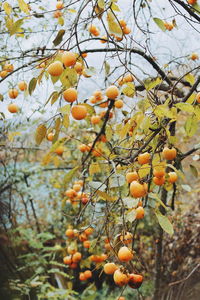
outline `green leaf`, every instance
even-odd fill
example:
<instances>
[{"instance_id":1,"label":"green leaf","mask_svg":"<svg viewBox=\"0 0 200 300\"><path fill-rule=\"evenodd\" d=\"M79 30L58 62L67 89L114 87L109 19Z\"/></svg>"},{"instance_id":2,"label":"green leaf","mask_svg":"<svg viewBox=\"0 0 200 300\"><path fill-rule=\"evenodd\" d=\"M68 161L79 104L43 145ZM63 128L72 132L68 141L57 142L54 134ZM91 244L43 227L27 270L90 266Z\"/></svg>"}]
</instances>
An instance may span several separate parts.
<instances>
[{"instance_id":1,"label":"green leaf","mask_svg":"<svg viewBox=\"0 0 200 300\"><path fill-rule=\"evenodd\" d=\"M148 194L149 198L154 199L158 202L161 204L159 205L162 205L167 211L168 209L161 199L160 198L157 193L150 193Z\"/></svg>"},{"instance_id":2,"label":"green leaf","mask_svg":"<svg viewBox=\"0 0 200 300\"><path fill-rule=\"evenodd\" d=\"M190 73L186 75L185 74L184 79L192 85L195 83L195 77Z\"/></svg>"},{"instance_id":3,"label":"green leaf","mask_svg":"<svg viewBox=\"0 0 200 300\"><path fill-rule=\"evenodd\" d=\"M175 106L182 111L189 112L189 113L193 113L194 112L194 108L191 104L187 103L177 103Z\"/></svg>"},{"instance_id":4,"label":"green leaf","mask_svg":"<svg viewBox=\"0 0 200 300\"><path fill-rule=\"evenodd\" d=\"M30 82L29 83L28 89L29 93L29 95L33 95L32 94L36 87L37 81L37 79L36 78L32 78Z\"/></svg>"},{"instance_id":5,"label":"green leaf","mask_svg":"<svg viewBox=\"0 0 200 300\"><path fill-rule=\"evenodd\" d=\"M90 183L89 181L89 186L96 190L105 191L106 187L106 185L101 182L97 181L91 181Z\"/></svg>"},{"instance_id":6,"label":"green leaf","mask_svg":"<svg viewBox=\"0 0 200 300\"><path fill-rule=\"evenodd\" d=\"M106 76L109 75L110 71L110 66L108 62L106 61L104 62L105 72Z\"/></svg>"},{"instance_id":7,"label":"green leaf","mask_svg":"<svg viewBox=\"0 0 200 300\"><path fill-rule=\"evenodd\" d=\"M68 128L70 123L69 114L64 114L63 117L63 126L66 128Z\"/></svg>"},{"instance_id":8,"label":"green leaf","mask_svg":"<svg viewBox=\"0 0 200 300\"><path fill-rule=\"evenodd\" d=\"M144 81L144 84L147 91L148 91L154 88L162 82L162 79L158 77L155 79L149 79L149 78Z\"/></svg>"},{"instance_id":9,"label":"green leaf","mask_svg":"<svg viewBox=\"0 0 200 300\"><path fill-rule=\"evenodd\" d=\"M198 171L195 166L191 165L190 166L190 170L194 177L197 178L198 176Z\"/></svg>"},{"instance_id":10,"label":"green leaf","mask_svg":"<svg viewBox=\"0 0 200 300\"><path fill-rule=\"evenodd\" d=\"M192 190L190 186L186 184L182 184L181 186L185 191L190 192L192 191L190 190Z\"/></svg>"},{"instance_id":11,"label":"green leaf","mask_svg":"<svg viewBox=\"0 0 200 300\"><path fill-rule=\"evenodd\" d=\"M131 82L126 83L126 86L122 89L122 93L128 97L132 97L131 98L135 95L135 87L133 83Z\"/></svg>"},{"instance_id":12,"label":"green leaf","mask_svg":"<svg viewBox=\"0 0 200 300\"><path fill-rule=\"evenodd\" d=\"M153 19L156 24L161 30L165 32L166 30L165 26L164 25L164 21L158 18L153 18Z\"/></svg>"},{"instance_id":13,"label":"green leaf","mask_svg":"<svg viewBox=\"0 0 200 300\"><path fill-rule=\"evenodd\" d=\"M64 184L66 184L70 182L71 182L72 179L78 170L79 168L79 166L76 167L71 170L65 175L63 180Z\"/></svg>"},{"instance_id":14,"label":"green leaf","mask_svg":"<svg viewBox=\"0 0 200 300\"><path fill-rule=\"evenodd\" d=\"M71 108L70 104L68 104L64 106L58 109L60 110L57 110L63 114L69 114L70 112L70 108Z\"/></svg>"},{"instance_id":15,"label":"green leaf","mask_svg":"<svg viewBox=\"0 0 200 300\"><path fill-rule=\"evenodd\" d=\"M56 46L60 44L62 42L64 34L65 34L65 30L61 29L61 31L60 29L56 37L53 41L54 46Z\"/></svg>"},{"instance_id":16,"label":"green leaf","mask_svg":"<svg viewBox=\"0 0 200 300\"><path fill-rule=\"evenodd\" d=\"M103 192L99 190L98 189L97 194L103 199L109 201L114 201L118 198L117 197L113 197L107 194L106 192Z\"/></svg>"},{"instance_id":17,"label":"green leaf","mask_svg":"<svg viewBox=\"0 0 200 300\"><path fill-rule=\"evenodd\" d=\"M177 115L176 117L176 111L172 110L172 109L170 110L168 106L169 105L164 104L162 105L160 105L156 106L155 111L154 109L154 113L157 117L161 118L166 117L172 119L176 119Z\"/></svg>"},{"instance_id":18,"label":"green leaf","mask_svg":"<svg viewBox=\"0 0 200 300\"><path fill-rule=\"evenodd\" d=\"M125 220L131 223L136 219L136 210L134 209L132 209L126 213L125 216Z\"/></svg>"},{"instance_id":19,"label":"green leaf","mask_svg":"<svg viewBox=\"0 0 200 300\"><path fill-rule=\"evenodd\" d=\"M163 230L169 234L169 235L173 235L174 231L173 226L167 217L167 216L161 214L160 211L156 210L157 211L154 211L158 220L159 223Z\"/></svg>"},{"instance_id":20,"label":"green leaf","mask_svg":"<svg viewBox=\"0 0 200 300\"><path fill-rule=\"evenodd\" d=\"M192 116L190 116L188 117L184 127L185 127L185 130L188 136L191 137L195 134L198 128L198 120L196 116L194 115Z\"/></svg>"},{"instance_id":21,"label":"green leaf","mask_svg":"<svg viewBox=\"0 0 200 300\"><path fill-rule=\"evenodd\" d=\"M47 129L45 125L43 124L42 124L38 126L36 130L35 139L36 142L39 146L45 137L47 132Z\"/></svg>"},{"instance_id":22,"label":"green leaf","mask_svg":"<svg viewBox=\"0 0 200 300\"><path fill-rule=\"evenodd\" d=\"M23 0L18 0L18 4L21 10L22 11L27 14L29 14L29 7L27 3Z\"/></svg>"},{"instance_id":23,"label":"green leaf","mask_svg":"<svg viewBox=\"0 0 200 300\"><path fill-rule=\"evenodd\" d=\"M77 78L77 72L73 69L69 68L66 68L60 77L60 80L62 84L65 88L68 88L75 85L76 84L78 79Z\"/></svg>"}]
</instances>

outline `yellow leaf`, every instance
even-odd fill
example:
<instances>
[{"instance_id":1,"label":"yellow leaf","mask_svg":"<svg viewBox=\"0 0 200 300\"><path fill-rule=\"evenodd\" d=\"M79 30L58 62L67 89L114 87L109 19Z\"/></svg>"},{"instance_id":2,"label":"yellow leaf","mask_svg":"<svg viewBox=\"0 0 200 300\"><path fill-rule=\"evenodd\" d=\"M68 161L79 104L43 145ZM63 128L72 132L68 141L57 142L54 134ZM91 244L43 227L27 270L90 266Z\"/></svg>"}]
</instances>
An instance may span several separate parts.
<instances>
[{"instance_id":1,"label":"yellow leaf","mask_svg":"<svg viewBox=\"0 0 200 300\"><path fill-rule=\"evenodd\" d=\"M150 172L151 166L148 164L143 164L145 165L141 165L143 166L139 169L138 174L140 178L146 177Z\"/></svg>"},{"instance_id":2,"label":"yellow leaf","mask_svg":"<svg viewBox=\"0 0 200 300\"><path fill-rule=\"evenodd\" d=\"M11 14L12 10L12 8L10 4L6 2L3 4L3 8L6 14L9 15Z\"/></svg>"},{"instance_id":3,"label":"yellow leaf","mask_svg":"<svg viewBox=\"0 0 200 300\"><path fill-rule=\"evenodd\" d=\"M60 158L59 160L58 156L54 156L53 161L53 162L55 166L55 167L59 167L60 163Z\"/></svg>"},{"instance_id":4,"label":"yellow leaf","mask_svg":"<svg viewBox=\"0 0 200 300\"><path fill-rule=\"evenodd\" d=\"M44 165L44 166L49 164L51 160L52 157L50 153L47 153L43 158L41 164Z\"/></svg>"},{"instance_id":5,"label":"yellow leaf","mask_svg":"<svg viewBox=\"0 0 200 300\"><path fill-rule=\"evenodd\" d=\"M133 83L129 82L125 85L127 86L123 88L122 93L128 97L133 97L135 93L135 87Z\"/></svg>"},{"instance_id":6,"label":"yellow leaf","mask_svg":"<svg viewBox=\"0 0 200 300\"><path fill-rule=\"evenodd\" d=\"M195 79L194 75L193 75L190 73L186 75L185 74L184 79L192 85L195 83Z\"/></svg>"},{"instance_id":7,"label":"yellow leaf","mask_svg":"<svg viewBox=\"0 0 200 300\"><path fill-rule=\"evenodd\" d=\"M63 126L66 128L68 128L70 123L69 116L70 115L66 114L63 116Z\"/></svg>"},{"instance_id":8,"label":"yellow leaf","mask_svg":"<svg viewBox=\"0 0 200 300\"><path fill-rule=\"evenodd\" d=\"M92 163L89 168L89 174L92 175L96 173L102 172L101 171L101 169L98 163Z\"/></svg>"},{"instance_id":9,"label":"yellow leaf","mask_svg":"<svg viewBox=\"0 0 200 300\"><path fill-rule=\"evenodd\" d=\"M99 190L98 189L96 193L103 199L109 201L113 201L117 200L117 197L112 197L105 192L103 192Z\"/></svg>"},{"instance_id":10,"label":"yellow leaf","mask_svg":"<svg viewBox=\"0 0 200 300\"><path fill-rule=\"evenodd\" d=\"M29 7L27 3L23 0L18 0L18 4L21 10L22 11L27 14L29 14Z\"/></svg>"},{"instance_id":11,"label":"yellow leaf","mask_svg":"<svg viewBox=\"0 0 200 300\"><path fill-rule=\"evenodd\" d=\"M22 134L19 132L11 132L8 134L8 138L10 142L13 142L14 138L14 137L19 136Z\"/></svg>"},{"instance_id":12,"label":"yellow leaf","mask_svg":"<svg viewBox=\"0 0 200 300\"><path fill-rule=\"evenodd\" d=\"M110 33L114 33L116 35L120 37L123 35L121 27L119 23L118 22L118 21L115 16L110 10L107 14L107 19L109 30Z\"/></svg>"},{"instance_id":13,"label":"yellow leaf","mask_svg":"<svg viewBox=\"0 0 200 300\"><path fill-rule=\"evenodd\" d=\"M45 138L47 131L47 129L45 125L44 124L40 124L42 125L39 125L37 129L36 128L35 140L38 145L40 145L44 138Z\"/></svg>"}]
</instances>

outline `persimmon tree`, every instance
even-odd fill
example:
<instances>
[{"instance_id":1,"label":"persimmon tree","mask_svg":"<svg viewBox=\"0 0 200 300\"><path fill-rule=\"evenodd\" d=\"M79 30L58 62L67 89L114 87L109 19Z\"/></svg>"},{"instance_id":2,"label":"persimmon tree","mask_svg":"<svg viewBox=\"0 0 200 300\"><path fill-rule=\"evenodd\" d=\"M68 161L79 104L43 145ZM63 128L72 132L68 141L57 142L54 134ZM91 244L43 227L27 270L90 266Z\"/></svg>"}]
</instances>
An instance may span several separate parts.
<instances>
[{"instance_id":1,"label":"persimmon tree","mask_svg":"<svg viewBox=\"0 0 200 300\"><path fill-rule=\"evenodd\" d=\"M97 287L101 279L110 280L119 286L118 299L123 298L123 294L129 287L137 290L138 297L142 297L139 289L149 276L139 252L139 236L142 228L148 228L148 221L153 222L156 245L154 252L154 299L161 299L163 283L163 244L164 235L174 236L173 220L181 193L189 188L185 178L184 160L199 153L200 145L196 141L199 134L200 106L198 51L196 44L192 37L198 37L200 7L197 1L182 1L176 0L162 1L119 1L115 0L81 1L56 1L52 2L20 0L16 1L4 1L1 6L1 70L0 74L2 110L1 115L4 133L12 150L17 147L25 151L32 148L40 151L40 171L48 170L54 174L54 187L59 190L60 206L55 209L62 212L62 236L66 235L66 246L64 240L57 241L53 251L58 251L51 258L52 263L62 270L52 269L59 278L60 287L70 290L73 276L77 280L72 287L77 291L81 281L84 288L94 281ZM48 238L41 235L43 230L34 205L34 199L30 200L39 239ZM188 44L183 51L179 53L182 46L181 34L184 38L184 31L189 31ZM2 194L11 187L5 180L0 188ZM198 167L194 164L189 165L193 175L198 176ZM4 161L7 143L2 144L3 155L1 160L6 172ZM23 178L27 186L31 171L27 171ZM64 293L63 297L74 297L73 293ZM24 125L27 133L22 135ZM52 286L56 286L56 282L51 282ZM112 279L105 279L111 275Z\"/></svg>"}]
</instances>

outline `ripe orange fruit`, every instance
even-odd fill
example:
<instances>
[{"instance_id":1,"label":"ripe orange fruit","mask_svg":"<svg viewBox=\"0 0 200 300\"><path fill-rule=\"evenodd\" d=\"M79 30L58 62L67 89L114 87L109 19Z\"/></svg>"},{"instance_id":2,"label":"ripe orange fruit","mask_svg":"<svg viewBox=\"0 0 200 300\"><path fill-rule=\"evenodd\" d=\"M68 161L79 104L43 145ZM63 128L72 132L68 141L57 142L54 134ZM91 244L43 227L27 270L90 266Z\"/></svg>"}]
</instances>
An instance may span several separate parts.
<instances>
[{"instance_id":1,"label":"ripe orange fruit","mask_svg":"<svg viewBox=\"0 0 200 300\"><path fill-rule=\"evenodd\" d=\"M68 198L73 198L77 196L77 195L76 191L72 189L69 189L65 191L65 196L70 197Z\"/></svg>"},{"instance_id":2,"label":"ripe orange fruit","mask_svg":"<svg viewBox=\"0 0 200 300\"><path fill-rule=\"evenodd\" d=\"M118 97L119 93L119 90L116 86L113 85L109 86L106 90L106 95L109 99L113 99L113 100Z\"/></svg>"},{"instance_id":3,"label":"ripe orange fruit","mask_svg":"<svg viewBox=\"0 0 200 300\"><path fill-rule=\"evenodd\" d=\"M153 177L153 181L156 185L160 186L164 184L165 182L165 177L164 176L162 177Z\"/></svg>"},{"instance_id":4,"label":"ripe orange fruit","mask_svg":"<svg viewBox=\"0 0 200 300\"><path fill-rule=\"evenodd\" d=\"M10 103L7 108L10 113L17 113L19 110L18 104L17 106L15 103Z\"/></svg>"},{"instance_id":5,"label":"ripe orange fruit","mask_svg":"<svg viewBox=\"0 0 200 300\"><path fill-rule=\"evenodd\" d=\"M3 68L4 71L11 72L14 70L14 66L11 64L6 64Z\"/></svg>"},{"instance_id":6,"label":"ripe orange fruit","mask_svg":"<svg viewBox=\"0 0 200 300\"><path fill-rule=\"evenodd\" d=\"M72 263L72 259L71 256L65 256L63 259L63 263L66 264L70 265Z\"/></svg>"},{"instance_id":7,"label":"ripe orange fruit","mask_svg":"<svg viewBox=\"0 0 200 300\"><path fill-rule=\"evenodd\" d=\"M56 6L57 9L61 9L64 8L64 5L62 1L57 1Z\"/></svg>"},{"instance_id":8,"label":"ripe orange fruit","mask_svg":"<svg viewBox=\"0 0 200 300\"><path fill-rule=\"evenodd\" d=\"M115 107L119 109L123 107L123 101L119 99L120 100L116 100L114 104Z\"/></svg>"},{"instance_id":9,"label":"ripe orange fruit","mask_svg":"<svg viewBox=\"0 0 200 300\"><path fill-rule=\"evenodd\" d=\"M121 19L123 20L120 20L119 22L121 26L122 27L126 27L127 24L126 24L125 20Z\"/></svg>"},{"instance_id":10,"label":"ripe orange fruit","mask_svg":"<svg viewBox=\"0 0 200 300\"><path fill-rule=\"evenodd\" d=\"M123 235L123 233L120 237L120 242L121 240L124 244L128 244L132 242L133 237L132 233L128 232L127 233Z\"/></svg>"},{"instance_id":11,"label":"ripe orange fruit","mask_svg":"<svg viewBox=\"0 0 200 300\"><path fill-rule=\"evenodd\" d=\"M63 70L64 70L63 65L60 61L56 61L52 63L51 63L47 69L47 72L52 76L60 76L62 74Z\"/></svg>"},{"instance_id":12,"label":"ripe orange fruit","mask_svg":"<svg viewBox=\"0 0 200 300\"><path fill-rule=\"evenodd\" d=\"M74 255L73 253L72 260L75 264L76 263L80 261L82 257L82 254L80 252L76 252Z\"/></svg>"},{"instance_id":13,"label":"ripe orange fruit","mask_svg":"<svg viewBox=\"0 0 200 300\"><path fill-rule=\"evenodd\" d=\"M82 63L78 62L76 62L76 65L75 63L74 68L78 74L81 74L83 70L84 67Z\"/></svg>"},{"instance_id":14,"label":"ripe orange fruit","mask_svg":"<svg viewBox=\"0 0 200 300\"><path fill-rule=\"evenodd\" d=\"M5 78L7 76L8 72L6 71L1 71L0 73L0 77L3 78Z\"/></svg>"},{"instance_id":15,"label":"ripe orange fruit","mask_svg":"<svg viewBox=\"0 0 200 300\"><path fill-rule=\"evenodd\" d=\"M87 235L83 232L79 235L79 240L82 242L89 240L88 239Z\"/></svg>"},{"instance_id":16,"label":"ripe orange fruit","mask_svg":"<svg viewBox=\"0 0 200 300\"><path fill-rule=\"evenodd\" d=\"M162 151L163 157L167 160L172 160L176 158L177 152L175 148L171 148L171 149L167 147L164 147L163 152Z\"/></svg>"},{"instance_id":17,"label":"ripe orange fruit","mask_svg":"<svg viewBox=\"0 0 200 300\"><path fill-rule=\"evenodd\" d=\"M188 4L193 5L197 3L197 0L187 0Z\"/></svg>"},{"instance_id":18,"label":"ripe orange fruit","mask_svg":"<svg viewBox=\"0 0 200 300\"><path fill-rule=\"evenodd\" d=\"M25 81L22 81L18 83L18 87L21 91L25 91L27 89L27 85Z\"/></svg>"},{"instance_id":19,"label":"ripe orange fruit","mask_svg":"<svg viewBox=\"0 0 200 300\"><path fill-rule=\"evenodd\" d=\"M130 182L135 181L139 179L139 177L136 171L132 172L128 172L126 175L126 179L127 183L132 183Z\"/></svg>"},{"instance_id":20,"label":"ripe orange fruit","mask_svg":"<svg viewBox=\"0 0 200 300\"><path fill-rule=\"evenodd\" d=\"M130 82L134 81L134 79L133 75L129 73L130 74L128 74L123 77L123 81L126 82Z\"/></svg>"},{"instance_id":21,"label":"ripe orange fruit","mask_svg":"<svg viewBox=\"0 0 200 300\"><path fill-rule=\"evenodd\" d=\"M84 241L83 244L84 248L89 249L90 247L90 241L86 240L88 241Z\"/></svg>"},{"instance_id":22,"label":"ripe orange fruit","mask_svg":"<svg viewBox=\"0 0 200 300\"><path fill-rule=\"evenodd\" d=\"M200 92L198 92L196 96L196 100L198 104L199 103L200 105Z\"/></svg>"},{"instance_id":23,"label":"ripe orange fruit","mask_svg":"<svg viewBox=\"0 0 200 300\"><path fill-rule=\"evenodd\" d=\"M62 145L60 146L55 149L55 153L60 156L62 156L62 155L64 151L64 147Z\"/></svg>"},{"instance_id":24,"label":"ripe orange fruit","mask_svg":"<svg viewBox=\"0 0 200 300\"><path fill-rule=\"evenodd\" d=\"M106 43L107 41L107 36L102 36L100 42L102 43Z\"/></svg>"},{"instance_id":25,"label":"ripe orange fruit","mask_svg":"<svg viewBox=\"0 0 200 300\"><path fill-rule=\"evenodd\" d=\"M92 277L92 272L90 270L86 270L84 273L86 279L88 279Z\"/></svg>"},{"instance_id":26,"label":"ripe orange fruit","mask_svg":"<svg viewBox=\"0 0 200 300\"><path fill-rule=\"evenodd\" d=\"M87 115L87 110L85 106L83 105L77 105L73 106L71 110L72 116L73 118L77 120L81 120L85 118Z\"/></svg>"},{"instance_id":27,"label":"ripe orange fruit","mask_svg":"<svg viewBox=\"0 0 200 300\"><path fill-rule=\"evenodd\" d=\"M59 18L64 14L60 11L58 10L54 12L53 17L55 18Z\"/></svg>"},{"instance_id":28,"label":"ripe orange fruit","mask_svg":"<svg viewBox=\"0 0 200 300\"><path fill-rule=\"evenodd\" d=\"M91 123L95 125L96 124L98 124L101 120L100 116L98 115L94 116L92 116L91 119Z\"/></svg>"},{"instance_id":29,"label":"ripe orange fruit","mask_svg":"<svg viewBox=\"0 0 200 300\"><path fill-rule=\"evenodd\" d=\"M196 60L200 58L199 57L197 53L192 53L190 56L191 61L192 60Z\"/></svg>"},{"instance_id":30,"label":"ripe orange fruit","mask_svg":"<svg viewBox=\"0 0 200 300\"><path fill-rule=\"evenodd\" d=\"M150 160L150 156L151 157L149 153L148 152L144 152L146 153L140 154L138 156L138 163L142 165L144 164L148 164Z\"/></svg>"},{"instance_id":31,"label":"ripe orange fruit","mask_svg":"<svg viewBox=\"0 0 200 300\"><path fill-rule=\"evenodd\" d=\"M147 191L146 190L145 186L142 184L141 184L137 181L132 181L130 185L130 192L133 197L138 198L143 197L145 196Z\"/></svg>"},{"instance_id":32,"label":"ripe orange fruit","mask_svg":"<svg viewBox=\"0 0 200 300\"><path fill-rule=\"evenodd\" d=\"M177 181L178 177L176 173L177 172L169 172L168 175L169 176L168 181L171 183L173 183Z\"/></svg>"},{"instance_id":33,"label":"ripe orange fruit","mask_svg":"<svg viewBox=\"0 0 200 300\"><path fill-rule=\"evenodd\" d=\"M85 274L84 273L80 273L79 276L80 281L82 281L86 280Z\"/></svg>"},{"instance_id":34,"label":"ripe orange fruit","mask_svg":"<svg viewBox=\"0 0 200 300\"><path fill-rule=\"evenodd\" d=\"M129 280L129 276L127 274L123 273L119 270L116 270L114 273L114 274L113 278L115 283L120 286L123 286L127 284Z\"/></svg>"},{"instance_id":35,"label":"ripe orange fruit","mask_svg":"<svg viewBox=\"0 0 200 300\"><path fill-rule=\"evenodd\" d=\"M99 101L103 99L102 91L98 90L94 92L93 95L95 98L95 99Z\"/></svg>"},{"instance_id":36,"label":"ripe orange fruit","mask_svg":"<svg viewBox=\"0 0 200 300\"><path fill-rule=\"evenodd\" d=\"M118 256L119 260L123 262L127 262L133 259L133 254L129 248L125 246L124 246L120 248L118 252Z\"/></svg>"},{"instance_id":37,"label":"ripe orange fruit","mask_svg":"<svg viewBox=\"0 0 200 300\"><path fill-rule=\"evenodd\" d=\"M49 141L53 141L54 137L54 135L51 131L47 136L47 140Z\"/></svg>"},{"instance_id":38,"label":"ripe orange fruit","mask_svg":"<svg viewBox=\"0 0 200 300\"><path fill-rule=\"evenodd\" d=\"M129 27L125 26L122 30L125 35L128 35L131 31L131 29Z\"/></svg>"},{"instance_id":39,"label":"ripe orange fruit","mask_svg":"<svg viewBox=\"0 0 200 300\"><path fill-rule=\"evenodd\" d=\"M81 152L85 152L89 150L88 149L87 145L83 144L82 144L78 146L78 148Z\"/></svg>"},{"instance_id":40,"label":"ripe orange fruit","mask_svg":"<svg viewBox=\"0 0 200 300\"><path fill-rule=\"evenodd\" d=\"M76 269L78 266L78 264L77 263L73 263L68 266L72 269Z\"/></svg>"},{"instance_id":41,"label":"ripe orange fruit","mask_svg":"<svg viewBox=\"0 0 200 300\"><path fill-rule=\"evenodd\" d=\"M83 52L85 53L81 53L81 55L84 59L85 58L87 57L87 53Z\"/></svg>"},{"instance_id":42,"label":"ripe orange fruit","mask_svg":"<svg viewBox=\"0 0 200 300\"><path fill-rule=\"evenodd\" d=\"M73 238L74 236L74 230L70 228L66 230L65 235L70 238Z\"/></svg>"},{"instance_id":43,"label":"ripe orange fruit","mask_svg":"<svg viewBox=\"0 0 200 300\"><path fill-rule=\"evenodd\" d=\"M67 248L68 253L71 255L75 254L77 251L77 250L76 246L71 245L70 244Z\"/></svg>"},{"instance_id":44,"label":"ripe orange fruit","mask_svg":"<svg viewBox=\"0 0 200 300\"><path fill-rule=\"evenodd\" d=\"M106 135L101 135L99 139L101 142L106 143L107 141Z\"/></svg>"},{"instance_id":45,"label":"ripe orange fruit","mask_svg":"<svg viewBox=\"0 0 200 300\"><path fill-rule=\"evenodd\" d=\"M76 61L76 56L73 52L65 51L64 51L62 55L61 59L65 67L69 67L75 65Z\"/></svg>"},{"instance_id":46,"label":"ripe orange fruit","mask_svg":"<svg viewBox=\"0 0 200 300\"><path fill-rule=\"evenodd\" d=\"M81 201L83 205L86 205L87 204L89 200L88 197L82 197Z\"/></svg>"},{"instance_id":47,"label":"ripe orange fruit","mask_svg":"<svg viewBox=\"0 0 200 300\"><path fill-rule=\"evenodd\" d=\"M77 100L77 90L74 88L69 88L63 92L63 96L64 100L70 103L75 102L73 101Z\"/></svg>"},{"instance_id":48,"label":"ripe orange fruit","mask_svg":"<svg viewBox=\"0 0 200 300\"><path fill-rule=\"evenodd\" d=\"M90 235L94 232L94 229L91 227L87 228L86 228L84 232L85 232L85 234L89 236Z\"/></svg>"},{"instance_id":49,"label":"ripe orange fruit","mask_svg":"<svg viewBox=\"0 0 200 300\"><path fill-rule=\"evenodd\" d=\"M114 274L114 272L119 268L114 264L116 263L106 263L104 266L104 271L105 273L110 275L113 274Z\"/></svg>"},{"instance_id":50,"label":"ripe orange fruit","mask_svg":"<svg viewBox=\"0 0 200 300\"><path fill-rule=\"evenodd\" d=\"M17 98L18 94L18 90L14 88L12 90L11 88L8 92L9 97L12 99L13 99Z\"/></svg>"},{"instance_id":51,"label":"ripe orange fruit","mask_svg":"<svg viewBox=\"0 0 200 300\"><path fill-rule=\"evenodd\" d=\"M73 186L73 190L76 190L74 191L79 192L81 189L81 185L79 184L74 184Z\"/></svg>"},{"instance_id":52,"label":"ripe orange fruit","mask_svg":"<svg viewBox=\"0 0 200 300\"><path fill-rule=\"evenodd\" d=\"M160 178L164 176L165 176L165 169L162 167L155 167L153 171L153 175L156 177Z\"/></svg>"},{"instance_id":53,"label":"ripe orange fruit","mask_svg":"<svg viewBox=\"0 0 200 300\"><path fill-rule=\"evenodd\" d=\"M144 210L145 209L141 206L140 206L136 208L136 219L143 219L144 217L144 213L145 215Z\"/></svg>"},{"instance_id":54,"label":"ripe orange fruit","mask_svg":"<svg viewBox=\"0 0 200 300\"><path fill-rule=\"evenodd\" d=\"M88 29L91 34L95 36L99 36L100 32L99 31L95 25L90 25Z\"/></svg>"},{"instance_id":55,"label":"ripe orange fruit","mask_svg":"<svg viewBox=\"0 0 200 300\"><path fill-rule=\"evenodd\" d=\"M129 280L128 285L132 288L136 289L140 287L143 281L143 276L138 274L131 273L130 275L129 273Z\"/></svg>"},{"instance_id":56,"label":"ripe orange fruit","mask_svg":"<svg viewBox=\"0 0 200 300\"><path fill-rule=\"evenodd\" d=\"M118 300L126 300L125 297L121 296L121 298L120 296Z\"/></svg>"},{"instance_id":57,"label":"ripe orange fruit","mask_svg":"<svg viewBox=\"0 0 200 300\"><path fill-rule=\"evenodd\" d=\"M169 31L171 31L174 27L173 23L169 23L165 22L164 24L165 28Z\"/></svg>"}]
</instances>

